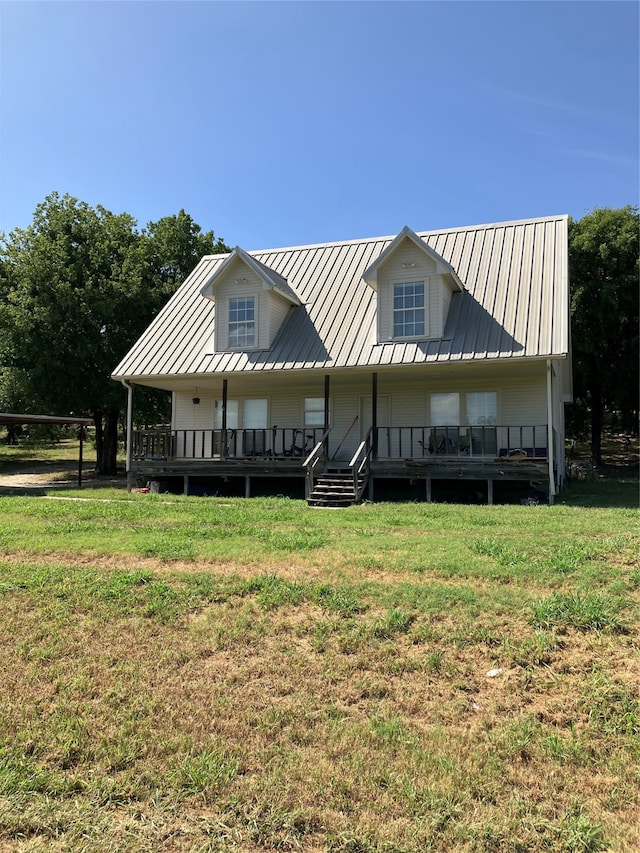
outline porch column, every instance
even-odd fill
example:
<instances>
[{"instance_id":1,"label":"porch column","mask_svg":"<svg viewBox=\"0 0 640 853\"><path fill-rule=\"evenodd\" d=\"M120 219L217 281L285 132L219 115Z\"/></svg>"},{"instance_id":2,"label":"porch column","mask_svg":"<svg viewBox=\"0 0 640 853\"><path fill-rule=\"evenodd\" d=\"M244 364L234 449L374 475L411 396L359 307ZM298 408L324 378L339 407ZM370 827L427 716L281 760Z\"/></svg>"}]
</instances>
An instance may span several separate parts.
<instances>
[{"instance_id":1,"label":"porch column","mask_svg":"<svg viewBox=\"0 0 640 853\"><path fill-rule=\"evenodd\" d=\"M83 455L83 446L84 432L85 428L83 424L80 424L78 432L79 438L79 447L78 470L78 488L81 488L82 484L82 477Z\"/></svg>"},{"instance_id":2,"label":"porch column","mask_svg":"<svg viewBox=\"0 0 640 853\"><path fill-rule=\"evenodd\" d=\"M547 428L547 447L549 486L549 504L552 505L556 494L554 472L554 452L553 429L553 412L552 363L550 359L547 359L547 419L548 423Z\"/></svg>"},{"instance_id":3,"label":"porch column","mask_svg":"<svg viewBox=\"0 0 640 853\"><path fill-rule=\"evenodd\" d=\"M222 413L221 436L221 459L226 461L227 455L227 408L228 386L228 380L223 378L222 395Z\"/></svg>"},{"instance_id":4,"label":"porch column","mask_svg":"<svg viewBox=\"0 0 640 853\"><path fill-rule=\"evenodd\" d=\"M326 374L324 378L324 419L323 432L325 433L324 444L324 462L327 463L329 456L329 438L326 434L329 427L330 384L330 375Z\"/></svg>"},{"instance_id":5,"label":"porch column","mask_svg":"<svg viewBox=\"0 0 640 853\"><path fill-rule=\"evenodd\" d=\"M375 461L377 458L377 447L378 443L377 426L378 392L378 377L377 373L372 373L372 390L371 394L372 404L371 422L372 426L372 457Z\"/></svg>"},{"instance_id":6,"label":"porch column","mask_svg":"<svg viewBox=\"0 0 640 853\"><path fill-rule=\"evenodd\" d=\"M125 379L120 381L127 390L127 403L126 426L126 467L127 489L131 490L130 476L132 447L133 409L133 387Z\"/></svg>"}]
</instances>

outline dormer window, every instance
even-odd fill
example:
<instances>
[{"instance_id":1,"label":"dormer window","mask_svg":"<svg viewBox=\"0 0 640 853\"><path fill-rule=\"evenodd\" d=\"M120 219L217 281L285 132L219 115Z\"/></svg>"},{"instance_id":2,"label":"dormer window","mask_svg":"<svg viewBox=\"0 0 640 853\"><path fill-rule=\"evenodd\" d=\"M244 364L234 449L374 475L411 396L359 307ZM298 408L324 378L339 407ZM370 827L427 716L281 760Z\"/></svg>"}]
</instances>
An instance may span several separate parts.
<instances>
[{"instance_id":1,"label":"dormer window","mask_svg":"<svg viewBox=\"0 0 640 853\"><path fill-rule=\"evenodd\" d=\"M370 266L363 272L363 278L377 293L377 341L381 343L403 341L435 340L443 337L453 295L464 290L461 282L452 266L413 231L405 227L386 247Z\"/></svg>"},{"instance_id":2,"label":"dormer window","mask_svg":"<svg viewBox=\"0 0 640 853\"><path fill-rule=\"evenodd\" d=\"M270 348L292 309L302 305L299 298L282 275L264 264L237 246L218 266L201 289L202 296L216 303L216 319L214 335L214 351L221 352L228 350L241 351L264 349Z\"/></svg>"},{"instance_id":3,"label":"dormer window","mask_svg":"<svg viewBox=\"0 0 640 853\"><path fill-rule=\"evenodd\" d=\"M409 338L424 337L426 325L425 318L425 282L420 280L415 282L396 282L393 286L393 338Z\"/></svg>"},{"instance_id":4,"label":"dormer window","mask_svg":"<svg viewBox=\"0 0 640 853\"><path fill-rule=\"evenodd\" d=\"M246 349L255 347L255 296L239 298L229 298L229 316L228 339L230 349Z\"/></svg>"}]
</instances>

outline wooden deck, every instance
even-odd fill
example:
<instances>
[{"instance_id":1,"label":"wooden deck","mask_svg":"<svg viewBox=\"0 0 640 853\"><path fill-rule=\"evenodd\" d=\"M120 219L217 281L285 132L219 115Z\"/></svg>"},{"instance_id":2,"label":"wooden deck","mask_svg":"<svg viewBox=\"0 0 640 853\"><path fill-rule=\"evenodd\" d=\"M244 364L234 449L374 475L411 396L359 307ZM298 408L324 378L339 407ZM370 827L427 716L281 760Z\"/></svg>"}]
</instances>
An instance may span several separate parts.
<instances>
[{"instance_id":1,"label":"wooden deck","mask_svg":"<svg viewBox=\"0 0 640 853\"><path fill-rule=\"evenodd\" d=\"M309 493L309 467L304 465L315 449L317 474L328 468L350 472L355 466L355 460L338 460L330 458L328 436L321 429L276 428L265 430L229 430L187 431L149 430L137 431L132 438L132 453L128 470L128 488L142 487L152 483L155 489L204 494L225 493L231 483L234 493L249 497L272 481L281 484L280 492L290 491L296 495ZM378 429L376 445L369 436L370 452L366 468L367 488L364 495L373 501L390 481L403 481L411 484L422 499L432 500L432 483L440 481L482 483L487 502L493 503L494 483L530 484L540 492L547 492L549 485L549 465L542 439L546 442L545 427L499 427L477 428L473 434L467 428L442 428L420 427Z\"/></svg>"}]
</instances>

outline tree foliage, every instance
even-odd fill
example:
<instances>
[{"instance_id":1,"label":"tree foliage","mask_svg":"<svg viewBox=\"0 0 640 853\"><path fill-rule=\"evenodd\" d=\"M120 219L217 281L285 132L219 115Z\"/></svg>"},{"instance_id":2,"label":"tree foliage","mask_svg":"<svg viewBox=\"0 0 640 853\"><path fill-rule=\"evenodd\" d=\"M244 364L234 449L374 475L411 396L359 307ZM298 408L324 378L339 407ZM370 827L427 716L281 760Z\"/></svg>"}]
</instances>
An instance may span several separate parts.
<instances>
[{"instance_id":1,"label":"tree foliage","mask_svg":"<svg viewBox=\"0 0 640 853\"><path fill-rule=\"evenodd\" d=\"M601 461L601 438L606 418L616 418L621 429L630 433L636 431L639 405L638 344L639 310L638 306L639 240L640 219L636 208L629 206L618 209L596 208L578 221L571 220L569 224L569 244L574 385L576 404L574 416L590 422L593 460L598 465Z\"/></svg>"},{"instance_id":2,"label":"tree foliage","mask_svg":"<svg viewBox=\"0 0 640 853\"><path fill-rule=\"evenodd\" d=\"M211 232L204 233L183 210L137 231L137 222L126 213L116 215L100 206L95 208L70 196L52 193L36 209L31 226L16 230L0 240L0 406L61 415L91 415L95 421L99 472L106 474L115 473L117 425L125 399L124 390L110 379L110 373L173 292L203 255L228 250Z\"/></svg>"}]
</instances>

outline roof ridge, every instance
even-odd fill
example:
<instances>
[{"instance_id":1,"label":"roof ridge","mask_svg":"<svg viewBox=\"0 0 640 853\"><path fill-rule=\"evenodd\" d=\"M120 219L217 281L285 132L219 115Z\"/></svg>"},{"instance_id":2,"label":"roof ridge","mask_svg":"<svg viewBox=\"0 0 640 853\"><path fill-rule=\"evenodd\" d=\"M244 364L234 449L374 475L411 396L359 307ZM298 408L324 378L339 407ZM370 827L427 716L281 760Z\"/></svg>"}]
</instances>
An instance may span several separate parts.
<instances>
[{"instance_id":1,"label":"roof ridge","mask_svg":"<svg viewBox=\"0 0 640 853\"><path fill-rule=\"evenodd\" d=\"M463 226L414 231L420 237L487 229L508 226L538 223L568 219L569 214L556 214L556 215L533 217ZM259 249L245 250L249 255L257 255L278 252L286 252L360 244L387 241L395 239L400 232L395 234L357 238L346 240L330 241L290 246L278 246ZM204 256L203 259L215 259L227 257L230 253L218 253Z\"/></svg>"}]
</instances>

